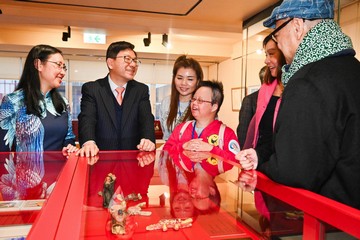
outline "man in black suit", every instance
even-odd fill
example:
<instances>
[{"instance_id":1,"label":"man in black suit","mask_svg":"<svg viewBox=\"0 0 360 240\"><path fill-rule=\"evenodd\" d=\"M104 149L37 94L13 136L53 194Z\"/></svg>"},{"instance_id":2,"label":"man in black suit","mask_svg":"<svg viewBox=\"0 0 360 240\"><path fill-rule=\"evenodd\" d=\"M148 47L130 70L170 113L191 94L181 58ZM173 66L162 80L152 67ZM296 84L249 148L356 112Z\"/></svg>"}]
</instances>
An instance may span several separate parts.
<instances>
[{"instance_id":1,"label":"man in black suit","mask_svg":"<svg viewBox=\"0 0 360 240\"><path fill-rule=\"evenodd\" d=\"M149 89L145 84L138 82L133 79L136 74L140 62L134 49L134 44L123 41L113 43L107 48L106 59L109 73L105 78L90 82L85 83L82 87L81 112L78 117L79 123L79 142L82 147L78 154L81 156L95 156L101 150L132 150L153 151L155 147L154 116L151 112L151 107L149 97ZM122 91L117 90L122 87Z\"/></svg>"},{"instance_id":2,"label":"man in black suit","mask_svg":"<svg viewBox=\"0 0 360 240\"><path fill-rule=\"evenodd\" d=\"M239 114L239 123L237 129L237 135L241 151L244 147L245 142L249 124L256 111L257 101L258 95L258 91L256 91L244 97ZM263 83L264 73L265 75L266 66L263 66L259 72L259 76L261 84Z\"/></svg>"}]
</instances>

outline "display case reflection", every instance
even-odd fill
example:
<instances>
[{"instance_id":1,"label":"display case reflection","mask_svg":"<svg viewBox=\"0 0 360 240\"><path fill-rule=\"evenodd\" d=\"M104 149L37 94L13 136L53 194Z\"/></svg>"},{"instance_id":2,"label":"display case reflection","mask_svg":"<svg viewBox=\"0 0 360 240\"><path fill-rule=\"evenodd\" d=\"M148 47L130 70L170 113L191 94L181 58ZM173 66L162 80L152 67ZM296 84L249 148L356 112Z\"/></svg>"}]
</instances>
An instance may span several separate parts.
<instances>
[{"instance_id":1,"label":"display case reflection","mask_svg":"<svg viewBox=\"0 0 360 240\"><path fill-rule=\"evenodd\" d=\"M108 219L106 227L107 232L115 235L119 238L130 238L134 232L138 223L134 220L134 216L138 215L147 217L151 215L151 212L146 210L149 206L149 201L148 192L150 181L154 173L155 152L148 152L130 151L125 153L118 153L104 154L100 153L96 161L88 161L90 166L89 173L89 184L87 206L104 211L108 211ZM107 159L103 161L98 161L98 159Z\"/></svg>"},{"instance_id":2,"label":"display case reflection","mask_svg":"<svg viewBox=\"0 0 360 240\"><path fill-rule=\"evenodd\" d=\"M55 180L52 182L45 182L44 179L45 171L43 157L43 152L39 152L35 153L10 153L7 158L4 159L4 162L1 167L0 190L1 192L2 200L6 201L19 200L42 199L47 198L51 192L55 184Z\"/></svg>"},{"instance_id":3,"label":"display case reflection","mask_svg":"<svg viewBox=\"0 0 360 240\"><path fill-rule=\"evenodd\" d=\"M163 184L169 186L169 190L170 212L172 217L177 218L192 218L196 219L197 215L211 214L219 212L221 200L220 192L216 183L214 180L216 176L229 170L234 166L225 162L219 157L207 152L179 151L180 152L173 151L169 153L165 151L162 152L159 160L158 167L160 178Z\"/></svg>"},{"instance_id":4,"label":"display case reflection","mask_svg":"<svg viewBox=\"0 0 360 240\"><path fill-rule=\"evenodd\" d=\"M255 210L256 208L256 216L253 217L257 219L258 225L254 227L258 230L265 239L271 239L283 236L299 234L302 234L303 218L303 212L288 204L256 188L257 182L257 172L253 169L248 171L241 171L235 184L241 188L244 192L248 192L253 195Z\"/></svg>"}]
</instances>

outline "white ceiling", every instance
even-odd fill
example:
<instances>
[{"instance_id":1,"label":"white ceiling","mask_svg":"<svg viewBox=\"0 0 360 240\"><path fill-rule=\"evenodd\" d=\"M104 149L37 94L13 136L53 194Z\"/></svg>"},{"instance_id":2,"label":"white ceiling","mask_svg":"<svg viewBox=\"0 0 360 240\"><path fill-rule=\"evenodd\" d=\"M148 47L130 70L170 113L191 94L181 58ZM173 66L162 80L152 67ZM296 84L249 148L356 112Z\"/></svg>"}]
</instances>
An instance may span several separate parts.
<instances>
[{"instance_id":1,"label":"white ceiling","mask_svg":"<svg viewBox=\"0 0 360 240\"><path fill-rule=\"evenodd\" d=\"M202 62L218 62L230 57L228 48L241 41L243 21L278 2L278 0L142 0L43 0L36 1L29 0L0 0L0 8L3 12L0 16L0 56L15 54L25 55L33 44L46 38L46 43L56 46L62 49L69 59L96 57L104 56L107 45L103 46L86 45L75 42L75 36L87 32L105 33L108 39L128 40L135 44L137 51L142 58L157 59L174 59L180 54L186 53L184 49L189 49L187 53L194 56ZM167 33L170 40L182 44L181 50L164 50L160 43L162 33ZM65 31L67 26L71 26L73 38L66 42L61 42L61 34ZM152 44L147 48L143 46L142 39L146 37L148 32L152 32ZM341 5L346 5L356 0L341 0ZM335 0L336 6L340 0ZM11 37L7 35L15 35Z\"/></svg>"},{"instance_id":2,"label":"white ceiling","mask_svg":"<svg viewBox=\"0 0 360 240\"><path fill-rule=\"evenodd\" d=\"M164 58L164 53L167 59L174 58L183 52L165 51L156 47L153 42L160 41L163 33L168 33L170 41L186 43L189 48L200 48L190 43L205 43L210 46L208 52L213 51L213 55L209 53L204 54L191 49L189 54L195 55L203 61L220 61L229 56L228 53L218 54L214 51L220 47L230 46L242 39L242 22L264 9L276 3L279 0L258 0L254 1L242 0L105 0L41 0L37 1L29 0L1 0L0 5L2 12L0 16L0 54L5 54L11 52L27 52L32 44L24 42L23 38L31 39L43 34L47 36L53 33L61 39L61 35L67 26L71 26L72 35L88 32L105 33L109 39L140 39L141 44L132 42L136 45L136 49L141 57L150 58ZM47 43L59 47L72 58L89 55L91 49L91 55L103 56L106 46L100 47L79 46L73 43L72 39L65 43L59 43L57 38L53 43ZM143 46L142 39L146 37L148 32L152 32L152 44L147 49ZM27 34L18 36L23 40L6 38L2 39L1 35L8 33L14 36L14 31Z\"/></svg>"}]
</instances>

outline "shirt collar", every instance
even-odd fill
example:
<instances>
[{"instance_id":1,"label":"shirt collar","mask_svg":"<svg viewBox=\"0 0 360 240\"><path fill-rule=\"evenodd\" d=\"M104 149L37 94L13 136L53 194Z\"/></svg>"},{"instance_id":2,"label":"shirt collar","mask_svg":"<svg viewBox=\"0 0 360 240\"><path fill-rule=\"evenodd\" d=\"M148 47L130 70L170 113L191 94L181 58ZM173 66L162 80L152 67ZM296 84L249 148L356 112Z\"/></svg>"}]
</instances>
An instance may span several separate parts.
<instances>
[{"instance_id":1,"label":"shirt collar","mask_svg":"<svg viewBox=\"0 0 360 240\"><path fill-rule=\"evenodd\" d=\"M116 88L121 86L116 85L110 77L110 75L108 75L108 79L111 90L113 93L117 94L116 89ZM127 83L122 86L123 87L124 87L126 91Z\"/></svg>"}]
</instances>

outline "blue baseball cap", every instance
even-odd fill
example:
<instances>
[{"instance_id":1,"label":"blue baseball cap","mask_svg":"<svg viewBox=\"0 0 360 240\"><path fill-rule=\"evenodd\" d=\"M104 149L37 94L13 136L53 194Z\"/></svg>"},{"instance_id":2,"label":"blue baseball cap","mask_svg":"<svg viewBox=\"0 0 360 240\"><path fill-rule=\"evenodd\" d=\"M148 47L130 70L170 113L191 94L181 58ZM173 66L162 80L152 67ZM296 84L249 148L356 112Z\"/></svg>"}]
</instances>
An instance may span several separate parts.
<instances>
[{"instance_id":1,"label":"blue baseball cap","mask_svg":"<svg viewBox=\"0 0 360 240\"><path fill-rule=\"evenodd\" d=\"M271 16L263 22L263 26L271 28L275 28L275 24L277 20L288 18L316 19L334 19L334 0L284 0L281 5L273 9Z\"/></svg>"}]
</instances>

